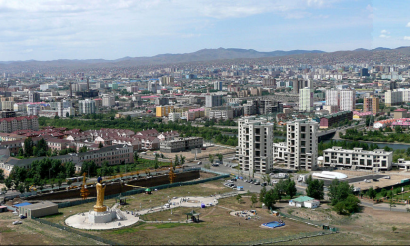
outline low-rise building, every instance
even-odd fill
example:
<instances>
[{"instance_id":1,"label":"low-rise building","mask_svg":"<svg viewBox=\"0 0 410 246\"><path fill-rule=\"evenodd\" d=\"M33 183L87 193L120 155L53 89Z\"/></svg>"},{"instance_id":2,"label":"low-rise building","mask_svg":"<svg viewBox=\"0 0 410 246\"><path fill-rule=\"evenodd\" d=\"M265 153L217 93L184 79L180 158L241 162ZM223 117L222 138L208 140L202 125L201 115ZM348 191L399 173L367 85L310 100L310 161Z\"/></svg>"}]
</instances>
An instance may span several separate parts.
<instances>
[{"instance_id":1,"label":"low-rise building","mask_svg":"<svg viewBox=\"0 0 410 246\"><path fill-rule=\"evenodd\" d=\"M355 148L352 150L343 149L342 147L334 146L330 148L323 151L324 159L323 165L326 167L347 168L354 170L363 170L382 171L386 171L392 169L392 164L393 152L389 152L382 149L376 149L373 151L366 151L361 148Z\"/></svg>"},{"instance_id":2,"label":"low-rise building","mask_svg":"<svg viewBox=\"0 0 410 246\"><path fill-rule=\"evenodd\" d=\"M160 144L160 149L162 152L169 153L184 151L188 151L192 149L198 148L202 148L203 146L203 138L199 137L191 137L187 138L180 138L168 141L162 141Z\"/></svg>"},{"instance_id":3,"label":"low-rise building","mask_svg":"<svg viewBox=\"0 0 410 246\"><path fill-rule=\"evenodd\" d=\"M27 217L28 218L37 218L55 214L59 213L58 212L58 204L48 201L44 201L42 202L28 205L20 207L18 209L19 214L21 214Z\"/></svg>"}]
</instances>

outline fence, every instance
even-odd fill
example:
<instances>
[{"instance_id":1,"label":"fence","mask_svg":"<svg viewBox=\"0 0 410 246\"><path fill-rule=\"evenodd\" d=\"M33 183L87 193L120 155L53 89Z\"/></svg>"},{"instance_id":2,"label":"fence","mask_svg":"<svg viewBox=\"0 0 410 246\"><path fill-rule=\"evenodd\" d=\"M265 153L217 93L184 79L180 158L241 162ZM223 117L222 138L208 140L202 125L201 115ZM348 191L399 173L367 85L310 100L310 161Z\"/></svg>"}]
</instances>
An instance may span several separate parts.
<instances>
[{"instance_id":1,"label":"fence","mask_svg":"<svg viewBox=\"0 0 410 246\"><path fill-rule=\"evenodd\" d=\"M114 242L100 237L82 232L78 230L73 229L67 226L56 224L40 218L31 218L34 220L42 224L45 224L59 229L62 230L70 232L84 237L110 245L121 245L119 244Z\"/></svg>"},{"instance_id":2,"label":"fence","mask_svg":"<svg viewBox=\"0 0 410 246\"><path fill-rule=\"evenodd\" d=\"M184 182L180 182L169 184L160 185L152 187L149 188L153 190L158 190L176 187L188 185L193 185L198 184L229 177L229 174L225 174L206 169L204 170L200 169L203 171L210 172L217 174L221 174L221 175L214 177L209 178L200 180L188 181ZM83 200L71 201L57 204L60 209L61 208L69 207L87 203L95 202L97 198L90 198L88 199ZM119 195L124 196L128 196L146 192L145 191L145 188L138 188L140 189L136 189L128 191L118 194L109 195L104 197L104 199L112 199L118 197ZM191 168L190 171L195 170L199 170L199 168Z\"/></svg>"},{"instance_id":3,"label":"fence","mask_svg":"<svg viewBox=\"0 0 410 246\"><path fill-rule=\"evenodd\" d=\"M329 235L337 232L329 231L321 231L319 232L313 232L301 233L293 235L281 237L265 239L240 243L235 243L235 245L254 245L271 244L280 243L295 240L320 236Z\"/></svg>"},{"instance_id":4,"label":"fence","mask_svg":"<svg viewBox=\"0 0 410 246\"><path fill-rule=\"evenodd\" d=\"M306 219L296 216L290 214L278 213L282 216L286 218L287 218L301 222L318 227L325 228L326 226L327 230L329 230L335 232L339 231L338 230L338 228L329 226L318 222L315 222L311 220Z\"/></svg>"}]
</instances>

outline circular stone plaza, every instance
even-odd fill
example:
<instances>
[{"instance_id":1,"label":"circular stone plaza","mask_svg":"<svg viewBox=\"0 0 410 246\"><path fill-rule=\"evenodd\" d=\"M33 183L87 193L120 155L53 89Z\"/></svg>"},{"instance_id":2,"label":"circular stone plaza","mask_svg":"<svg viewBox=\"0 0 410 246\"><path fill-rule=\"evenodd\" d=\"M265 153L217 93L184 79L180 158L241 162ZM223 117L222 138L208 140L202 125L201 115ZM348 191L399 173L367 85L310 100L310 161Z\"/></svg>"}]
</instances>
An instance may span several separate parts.
<instances>
[{"instance_id":1,"label":"circular stone plaza","mask_svg":"<svg viewBox=\"0 0 410 246\"><path fill-rule=\"evenodd\" d=\"M102 218L106 217L110 217L110 220L103 220L99 222L89 216L95 214L94 211L90 211L76 214L69 217L65 220L65 224L71 227L79 229L92 230L103 230L116 229L133 225L139 221L139 215L157 212L179 207L187 207L198 208L212 206L218 204L218 200L219 196L201 197L175 197L169 200L169 207L165 207L161 206L143 210L135 211L121 211L117 208L119 204L115 204L112 208L107 208L107 211L99 213L97 214Z\"/></svg>"}]
</instances>

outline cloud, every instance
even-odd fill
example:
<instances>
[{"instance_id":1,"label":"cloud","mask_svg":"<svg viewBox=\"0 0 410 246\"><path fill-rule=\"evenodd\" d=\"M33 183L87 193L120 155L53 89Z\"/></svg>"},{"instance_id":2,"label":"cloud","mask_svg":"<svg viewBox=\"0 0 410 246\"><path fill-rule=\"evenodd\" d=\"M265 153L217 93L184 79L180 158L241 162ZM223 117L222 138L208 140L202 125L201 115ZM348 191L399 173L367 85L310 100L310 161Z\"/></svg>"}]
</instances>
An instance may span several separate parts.
<instances>
[{"instance_id":1,"label":"cloud","mask_svg":"<svg viewBox=\"0 0 410 246\"><path fill-rule=\"evenodd\" d=\"M408 22L406 26L406 27L410 27L410 22Z\"/></svg>"},{"instance_id":2,"label":"cloud","mask_svg":"<svg viewBox=\"0 0 410 246\"><path fill-rule=\"evenodd\" d=\"M389 38L391 37L384 34L382 34L378 37L383 38Z\"/></svg>"},{"instance_id":3,"label":"cloud","mask_svg":"<svg viewBox=\"0 0 410 246\"><path fill-rule=\"evenodd\" d=\"M381 33L384 34L389 34L391 33L386 30L382 30Z\"/></svg>"},{"instance_id":4,"label":"cloud","mask_svg":"<svg viewBox=\"0 0 410 246\"><path fill-rule=\"evenodd\" d=\"M404 36L404 40L410 40L410 36Z\"/></svg>"}]
</instances>

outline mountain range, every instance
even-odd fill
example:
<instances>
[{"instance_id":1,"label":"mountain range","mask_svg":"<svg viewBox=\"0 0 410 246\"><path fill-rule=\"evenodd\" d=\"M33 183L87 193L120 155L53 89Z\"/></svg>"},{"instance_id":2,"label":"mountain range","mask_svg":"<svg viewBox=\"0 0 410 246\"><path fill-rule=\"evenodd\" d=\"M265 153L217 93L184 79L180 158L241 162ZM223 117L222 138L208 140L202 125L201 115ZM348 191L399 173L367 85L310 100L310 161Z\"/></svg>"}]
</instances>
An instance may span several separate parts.
<instances>
[{"instance_id":1,"label":"mountain range","mask_svg":"<svg viewBox=\"0 0 410 246\"><path fill-rule=\"evenodd\" d=\"M342 54L351 56L356 54L360 56L369 56L377 53L381 53L385 56L389 56L390 52L393 55L399 52L408 55L410 54L410 47L401 47L394 49L380 47L370 50L361 48L351 51L326 52L319 50L295 50L285 51L279 50L268 52L261 52L251 49L226 48L210 49L203 49L192 53L174 54L161 54L150 57L125 57L113 60L97 59L87 59L83 60L73 59L63 59L48 61L38 61L34 60L22 61L0 61L0 68L7 69L7 68L28 67L38 66L39 67L74 67L81 66L85 67L110 66L132 66L149 65L172 64L178 63L201 62L221 60L240 59L265 58L270 58L290 56L304 56L313 57L326 55L326 56L339 56Z\"/></svg>"}]
</instances>

